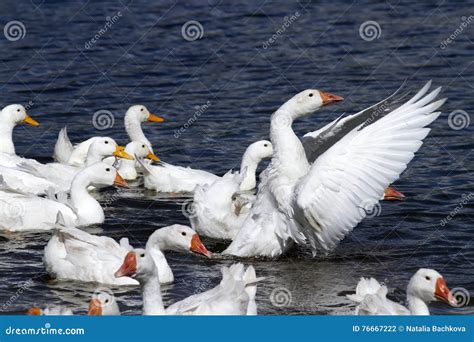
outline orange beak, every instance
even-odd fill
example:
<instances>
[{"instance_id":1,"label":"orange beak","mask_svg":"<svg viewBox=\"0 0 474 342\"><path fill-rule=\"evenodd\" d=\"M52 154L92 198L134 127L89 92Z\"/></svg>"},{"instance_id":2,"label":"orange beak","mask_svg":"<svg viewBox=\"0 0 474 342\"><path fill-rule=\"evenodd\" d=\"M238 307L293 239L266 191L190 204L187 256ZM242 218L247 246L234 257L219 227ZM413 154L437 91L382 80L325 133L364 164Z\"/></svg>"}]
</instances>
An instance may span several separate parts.
<instances>
[{"instance_id":1,"label":"orange beak","mask_svg":"<svg viewBox=\"0 0 474 342\"><path fill-rule=\"evenodd\" d=\"M198 234L194 234L191 241L191 246L190 250L195 253L204 255L210 258L212 255L203 244L200 239Z\"/></svg>"},{"instance_id":2,"label":"orange beak","mask_svg":"<svg viewBox=\"0 0 474 342\"><path fill-rule=\"evenodd\" d=\"M457 306L457 301L450 291L444 279L440 277L440 278L437 279L436 283L435 292L434 294L436 299L449 304L452 306Z\"/></svg>"},{"instance_id":3,"label":"orange beak","mask_svg":"<svg viewBox=\"0 0 474 342\"><path fill-rule=\"evenodd\" d=\"M384 191L384 200L399 200L401 201L406 199L405 195L395 189L396 188L391 187L387 187Z\"/></svg>"},{"instance_id":4,"label":"orange beak","mask_svg":"<svg viewBox=\"0 0 474 342\"><path fill-rule=\"evenodd\" d=\"M34 126L39 126L39 123L35 120L31 118L27 113L25 117L22 122L22 123L27 124Z\"/></svg>"},{"instance_id":5,"label":"orange beak","mask_svg":"<svg viewBox=\"0 0 474 342\"><path fill-rule=\"evenodd\" d=\"M89 304L88 315L93 316L102 316L102 311L101 302L97 299L92 299Z\"/></svg>"},{"instance_id":6,"label":"orange beak","mask_svg":"<svg viewBox=\"0 0 474 342\"><path fill-rule=\"evenodd\" d=\"M334 102L338 102L344 100L343 97L338 96L330 93L320 91L320 94L323 101L323 105L326 105Z\"/></svg>"},{"instance_id":7,"label":"orange beak","mask_svg":"<svg viewBox=\"0 0 474 342\"><path fill-rule=\"evenodd\" d=\"M121 175L117 172L115 177L114 184L115 185L121 187L128 188L129 186L127 182L123 179Z\"/></svg>"},{"instance_id":8,"label":"orange beak","mask_svg":"<svg viewBox=\"0 0 474 342\"><path fill-rule=\"evenodd\" d=\"M157 116L153 114L149 114L147 121L150 122L156 122L161 123L165 121L164 118L160 117Z\"/></svg>"},{"instance_id":9,"label":"orange beak","mask_svg":"<svg viewBox=\"0 0 474 342\"><path fill-rule=\"evenodd\" d=\"M119 270L115 272L115 277L117 278L125 276L131 277L135 275L137 270L137 265L136 256L135 252L131 251L126 255L126 256L122 265L119 269Z\"/></svg>"},{"instance_id":10,"label":"orange beak","mask_svg":"<svg viewBox=\"0 0 474 342\"><path fill-rule=\"evenodd\" d=\"M147 158L154 161L158 161L156 162L160 161L160 158L158 157L150 151L146 157Z\"/></svg>"},{"instance_id":11,"label":"orange beak","mask_svg":"<svg viewBox=\"0 0 474 342\"><path fill-rule=\"evenodd\" d=\"M27 315L36 316L40 316L42 314L42 310L40 308L36 307L33 307L29 309L28 308Z\"/></svg>"},{"instance_id":12,"label":"orange beak","mask_svg":"<svg viewBox=\"0 0 474 342\"><path fill-rule=\"evenodd\" d=\"M126 152L125 153L125 148L122 146L117 146L115 152L112 154L115 156L121 158L130 160L134 160L134 158Z\"/></svg>"}]
</instances>

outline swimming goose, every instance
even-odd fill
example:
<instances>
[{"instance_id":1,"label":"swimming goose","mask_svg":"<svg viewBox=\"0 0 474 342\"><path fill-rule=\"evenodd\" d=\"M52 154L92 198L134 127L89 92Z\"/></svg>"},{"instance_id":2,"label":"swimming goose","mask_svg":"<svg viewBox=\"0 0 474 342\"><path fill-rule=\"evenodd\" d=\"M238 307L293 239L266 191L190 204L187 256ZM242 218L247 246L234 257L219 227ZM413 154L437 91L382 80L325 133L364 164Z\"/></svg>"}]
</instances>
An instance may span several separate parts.
<instances>
[{"instance_id":1,"label":"swimming goose","mask_svg":"<svg viewBox=\"0 0 474 342\"><path fill-rule=\"evenodd\" d=\"M146 158L152 161L161 161L150 149L145 143L137 141L132 141L125 146L125 152L140 159ZM138 178L138 173L137 168L139 165L136 160L128 160L122 159L118 161L118 170L119 172L125 180L134 180ZM106 158L105 162L111 165L116 162L114 158Z\"/></svg>"},{"instance_id":2,"label":"swimming goose","mask_svg":"<svg viewBox=\"0 0 474 342\"><path fill-rule=\"evenodd\" d=\"M148 165L144 165L144 179L146 188L160 192L171 193L189 193L193 192L196 186L210 184L222 178L206 171L194 169L187 167L176 166L165 163L161 163L155 166ZM272 156L272 146L269 141L263 140L251 144L246 150L242 158L240 172L245 175L240 184L240 190L245 191L254 189L256 185L256 170L261 160Z\"/></svg>"},{"instance_id":3,"label":"swimming goose","mask_svg":"<svg viewBox=\"0 0 474 342\"><path fill-rule=\"evenodd\" d=\"M242 192L242 176L237 174L227 174L211 184L201 186L197 186L194 192L192 208L193 212L189 217L192 227L201 235L217 239L232 240L240 229L250 210L256 198L254 194ZM404 200L404 195L392 187L385 188L383 200ZM255 186L255 177L253 179L253 186ZM249 178L245 176L244 181ZM255 170L251 173L255 175Z\"/></svg>"},{"instance_id":4,"label":"swimming goose","mask_svg":"<svg viewBox=\"0 0 474 342\"><path fill-rule=\"evenodd\" d=\"M34 230L48 230L54 228L58 212L61 212L65 220L70 224L77 226L83 226L102 223L104 222L104 212L99 202L90 195L87 190L90 185L108 185L127 186L127 184L116 170L116 169L104 163L100 162L84 169L75 176L71 186L70 193L71 198L69 203L65 204L54 200L18 192L7 187L0 191L0 228L11 231Z\"/></svg>"},{"instance_id":5,"label":"swimming goose","mask_svg":"<svg viewBox=\"0 0 474 342\"><path fill-rule=\"evenodd\" d=\"M143 315L237 315L256 314L256 304L254 300L255 290L256 284L260 279L255 278L255 272L252 266L249 266L245 272L243 264L238 264L234 265L229 268L225 267L222 268L223 279L219 285L212 289L202 293L194 295L174 304L165 310L162 298L160 285L159 274L152 258L146 250L140 249L135 249L127 253L122 265L115 274L116 277L128 276L138 280L142 288L143 300Z\"/></svg>"},{"instance_id":6,"label":"swimming goose","mask_svg":"<svg viewBox=\"0 0 474 342\"><path fill-rule=\"evenodd\" d=\"M31 159L26 159L16 155L15 148L12 138L13 129L14 129L16 125L21 123L39 127L39 123L30 117L23 106L18 104L13 104L5 107L0 111L0 165L8 167L16 167L19 163L27 161L37 162Z\"/></svg>"},{"instance_id":7,"label":"swimming goose","mask_svg":"<svg viewBox=\"0 0 474 342\"><path fill-rule=\"evenodd\" d=\"M108 291L96 291L93 295L91 300L89 304L88 312L87 314L91 316L116 316L120 315L120 310L114 295Z\"/></svg>"},{"instance_id":8,"label":"swimming goose","mask_svg":"<svg viewBox=\"0 0 474 342\"><path fill-rule=\"evenodd\" d=\"M110 293L110 291L105 291L97 290L92 296L89 306L88 311L88 315L92 315L109 316L120 315L120 311L117 303L113 294ZM44 309L37 307L32 307L27 311L27 315L38 316L65 316L74 315L72 309L66 307L60 306L51 306Z\"/></svg>"},{"instance_id":9,"label":"swimming goose","mask_svg":"<svg viewBox=\"0 0 474 342\"><path fill-rule=\"evenodd\" d=\"M408 308L387 299L387 287L380 284L375 278L361 278L357 286L355 294L346 296L358 304L355 313L357 315L429 315L428 303L437 300L447 303L453 306L457 306L457 301L450 291L442 275L432 269L421 268L412 276L407 287L407 298Z\"/></svg>"},{"instance_id":10,"label":"swimming goose","mask_svg":"<svg viewBox=\"0 0 474 342\"><path fill-rule=\"evenodd\" d=\"M32 316L69 316L74 315L72 309L66 307L60 306L50 306L43 309L42 309L38 307L32 307L27 311L27 315Z\"/></svg>"},{"instance_id":11,"label":"swimming goose","mask_svg":"<svg viewBox=\"0 0 474 342\"><path fill-rule=\"evenodd\" d=\"M58 163L53 163L34 165L24 165L23 169L32 173L36 176L42 177L54 183L56 192L59 191L67 191L70 189L72 181L77 173L81 171L85 167L87 167L101 161L105 158L111 156L115 161L115 157L124 159L134 161L134 157L125 151L123 147L117 144L114 139L107 137L97 137L90 145L86 157L85 164L82 166L76 166Z\"/></svg>"},{"instance_id":12,"label":"swimming goose","mask_svg":"<svg viewBox=\"0 0 474 342\"><path fill-rule=\"evenodd\" d=\"M311 138L311 142L316 144L309 154L290 126L295 119L310 114L331 103L342 101L341 97L313 89L306 90L296 95L285 103L272 115L270 133L274 151L270 164L262 174L261 181L255 202L237 234L223 254L244 257L261 256L276 257L286 252L295 243L308 243L314 253L321 252L326 253L334 249L338 244L367 214L367 204L374 205L382 198L385 188L399 178L430 131L427 126L441 114L436 111L447 99L434 101L442 88L438 88L427 94L432 82L428 82L416 95L402 105L398 105L395 95L361 112L333 121Z\"/></svg>"},{"instance_id":13,"label":"swimming goose","mask_svg":"<svg viewBox=\"0 0 474 342\"><path fill-rule=\"evenodd\" d=\"M68 136L66 127L60 131L56 144L53 157L59 162L63 164L78 166L84 165L90 144L99 137L93 137L74 146L72 144ZM126 131L131 141L138 141L147 144L152 151L151 143L145 136L141 127L141 123L146 121L153 122L163 122L164 119L150 113L146 107L141 105L136 105L129 108L125 115L124 121Z\"/></svg>"},{"instance_id":14,"label":"swimming goose","mask_svg":"<svg viewBox=\"0 0 474 342\"><path fill-rule=\"evenodd\" d=\"M127 239L121 239L119 243L110 237L93 235L79 229L71 227L60 227L55 232L45 248L43 260L46 270L53 278L64 280L65 279L116 285L138 285L137 281L131 278L115 278L114 273L122 263L125 256L132 248L129 244ZM172 283L174 279L173 273L165 257L164 252L172 251L201 254L210 258L210 254L202 243L196 232L187 226L176 224L158 229L148 238L146 247L156 264L162 283Z\"/></svg>"}]
</instances>

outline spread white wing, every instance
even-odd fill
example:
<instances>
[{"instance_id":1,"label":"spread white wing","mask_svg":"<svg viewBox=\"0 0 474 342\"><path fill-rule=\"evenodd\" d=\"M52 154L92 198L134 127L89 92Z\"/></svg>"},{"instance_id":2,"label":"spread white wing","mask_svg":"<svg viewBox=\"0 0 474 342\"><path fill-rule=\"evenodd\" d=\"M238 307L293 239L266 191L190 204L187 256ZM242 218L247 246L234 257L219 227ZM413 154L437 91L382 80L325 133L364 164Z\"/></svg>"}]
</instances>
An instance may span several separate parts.
<instances>
[{"instance_id":1,"label":"spread white wing","mask_svg":"<svg viewBox=\"0 0 474 342\"><path fill-rule=\"evenodd\" d=\"M412 99L369 125L360 124L322 154L312 165L309 173L302 178L295 187L294 218L297 223L296 227L304 235L314 251L331 251L355 227L378 202L387 186L396 180L405 169L429 132L427 126L439 116L441 112L435 112L445 101L445 99L432 102L440 92L441 87L427 94L431 82L427 83Z\"/></svg>"}]
</instances>

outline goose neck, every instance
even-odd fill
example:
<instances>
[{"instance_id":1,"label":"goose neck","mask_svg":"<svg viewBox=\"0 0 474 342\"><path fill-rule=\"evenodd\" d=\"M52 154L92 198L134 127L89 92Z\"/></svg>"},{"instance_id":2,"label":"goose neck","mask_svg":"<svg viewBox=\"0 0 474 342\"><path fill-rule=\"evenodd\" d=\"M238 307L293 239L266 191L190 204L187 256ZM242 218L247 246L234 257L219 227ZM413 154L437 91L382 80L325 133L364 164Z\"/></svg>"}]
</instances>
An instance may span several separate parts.
<instances>
[{"instance_id":1,"label":"goose neck","mask_svg":"<svg viewBox=\"0 0 474 342\"><path fill-rule=\"evenodd\" d=\"M408 308L411 314L414 315L430 315L429 309L426 303L422 299L415 295L408 293L407 296Z\"/></svg>"},{"instance_id":2,"label":"goose neck","mask_svg":"<svg viewBox=\"0 0 474 342\"><path fill-rule=\"evenodd\" d=\"M141 122L134 118L126 115L124 120L125 126L126 131L131 141L137 141L146 143L150 146L150 143L144 134L141 126Z\"/></svg>"},{"instance_id":3,"label":"goose neck","mask_svg":"<svg viewBox=\"0 0 474 342\"><path fill-rule=\"evenodd\" d=\"M140 282L142 287L143 297L143 315L164 315L165 311L161 293L160 281L159 280L158 272L155 270L152 274L144 279Z\"/></svg>"},{"instance_id":4,"label":"goose neck","mask_svg":"<svg viewBox=\"0 0 474 342\"><path fill-rule=\"evenodd\" d=\"M12 138L13 130L15 126L14 124L8 121L4 120L0 120L0 152L2 153L15 154L15 149L14 144Z\"/></svg>"}]
</instances>

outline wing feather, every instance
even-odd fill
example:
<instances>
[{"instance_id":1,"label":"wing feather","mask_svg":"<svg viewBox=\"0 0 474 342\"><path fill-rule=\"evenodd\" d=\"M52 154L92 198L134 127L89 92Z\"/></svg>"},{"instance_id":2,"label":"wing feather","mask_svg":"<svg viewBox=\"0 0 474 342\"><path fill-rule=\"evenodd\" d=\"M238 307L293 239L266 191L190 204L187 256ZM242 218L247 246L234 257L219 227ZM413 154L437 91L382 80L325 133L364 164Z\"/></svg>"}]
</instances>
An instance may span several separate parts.
<instances>
[{"instance_id":1,"label":"wing feather","mask_svg":"<svg viewBox=\"0 0 474 342\"><path fill-rule=\"evenodd\" d=\"M386 187L397 179L407 166L429 132L427 126L441 114L436 110L444 103L445 99L432 102L440 92L440 87L427 94L432 82L428 82L417 94L404 104L369 125L362 124L352 130L320 156L312 165L309 173L300 180L295 188L294 217L298 223L295 227L303 234L315 253L320 250L327 252L334 248L378 203Z\"/></svg>"}]
</instances>

